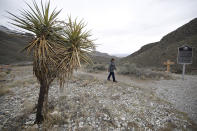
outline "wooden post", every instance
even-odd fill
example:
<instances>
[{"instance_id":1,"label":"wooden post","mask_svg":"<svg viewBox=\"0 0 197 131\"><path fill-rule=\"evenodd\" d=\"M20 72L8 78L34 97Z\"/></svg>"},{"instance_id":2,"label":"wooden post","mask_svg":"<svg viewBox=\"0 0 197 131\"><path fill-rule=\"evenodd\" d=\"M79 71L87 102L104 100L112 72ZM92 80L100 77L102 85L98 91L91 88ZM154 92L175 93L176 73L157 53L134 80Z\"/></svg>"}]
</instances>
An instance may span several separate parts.
<instances>
[{"instance_id":1,"label":"wooden post","mask_svg":"<svg viewBox=\"0 0 197 131\"><path fill-rule=\"evenodd\" d=\"M169 61L171 60L168 60L165 62L164 63L165 66L166 64L167 68L166 72L170 72L170 65L172 65L176 63Z\"/></svg>"}]
</instances>

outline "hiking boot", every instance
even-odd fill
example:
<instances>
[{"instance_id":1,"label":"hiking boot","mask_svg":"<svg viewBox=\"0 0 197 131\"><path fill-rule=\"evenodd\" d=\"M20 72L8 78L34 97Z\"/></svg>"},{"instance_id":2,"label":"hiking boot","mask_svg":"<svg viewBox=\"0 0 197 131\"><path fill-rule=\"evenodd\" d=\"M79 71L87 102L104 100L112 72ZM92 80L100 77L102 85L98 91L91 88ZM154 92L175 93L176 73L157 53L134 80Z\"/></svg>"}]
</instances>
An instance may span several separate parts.
<instances>
[{"instance_id":1,"label":"hiking boot","mask_svg":"<svg viewBox=\"0 0 197 131\"><path fill-rule=\"evenodd\" d=\"M114 82L118 83L117 82L116 80L114 81L112 82Z\"/></svg>"}]
</instances>

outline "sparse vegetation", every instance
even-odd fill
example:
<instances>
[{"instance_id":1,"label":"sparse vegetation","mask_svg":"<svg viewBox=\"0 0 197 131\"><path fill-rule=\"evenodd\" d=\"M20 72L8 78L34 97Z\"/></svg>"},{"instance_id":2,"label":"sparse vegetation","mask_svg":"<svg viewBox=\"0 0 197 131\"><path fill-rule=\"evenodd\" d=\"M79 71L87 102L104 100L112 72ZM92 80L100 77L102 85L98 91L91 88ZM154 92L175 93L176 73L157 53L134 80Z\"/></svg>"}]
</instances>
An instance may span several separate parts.
<instances>
[{"instance_id":1,"label":"sparse vegetation","mask_svg":"<svg viewBox=\"0 0 197 131\"><path fill-rule=\"evenodd\" d=\"M0 75L0 79L1 81L6 79L7 73L6 72L2 72L1 70Z\"/></svg>"},{"instance_id":2,"label":"sparse vegetation","mask_svg":"<svg viewBox=\"0 0 197 131\"><path fill-rule=\"evenodd\" d=\"M104 64L94 64L92 65L85 65L85 67L84 67L87 72L96 72L103 71L107 71L108 66L107 68L108 65Z\"/></svg>"},{"instance_id":3,"label":"sparse vegetation","mask_svg":"<svg viewBox=\"0 0 197 131\"><path fill-rule=\"evenodd\" d=\"M118 73L126 75L133 75L140 76L141 74L140 73L140 69L138 68L137 67L135 64L131 64L127 63L121 66L119 66L118 71Z\"/></svg>"},{"instance_id":4,"label":"sparse vegetation","mask_svg":"<svg viewBox=\"0 0 197 131\"><path fill-rule=\"evenodd\" d=\"M154 71L150 69L142 68L137 67L135 64L131 64L127 63L125 64L124 64L118 67L118 73L120 74L133 76L141 79L172 79L172 77L170 76L171 75L164 72Z\"/></svg>"}]
</instances>

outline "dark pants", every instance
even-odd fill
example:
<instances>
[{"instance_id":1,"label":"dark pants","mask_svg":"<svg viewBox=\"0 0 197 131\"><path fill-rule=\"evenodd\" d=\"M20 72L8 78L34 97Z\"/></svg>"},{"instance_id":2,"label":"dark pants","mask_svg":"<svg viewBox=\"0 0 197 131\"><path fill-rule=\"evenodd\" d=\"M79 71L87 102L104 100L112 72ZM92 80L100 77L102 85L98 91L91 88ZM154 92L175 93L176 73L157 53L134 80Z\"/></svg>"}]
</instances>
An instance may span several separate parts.
<instances>
[{"instance_id":1,"label":"dark pants","mask_svg":"<svg viewBox=\"0 0 197 131\"><path fill-rule=\"evenodd\" d=\"M108 79L109 81L112 74L113 81L117 81L115 80L115 76L114 72L110 72L110 74L108 75Z\"/></svg>"}]
</instances>

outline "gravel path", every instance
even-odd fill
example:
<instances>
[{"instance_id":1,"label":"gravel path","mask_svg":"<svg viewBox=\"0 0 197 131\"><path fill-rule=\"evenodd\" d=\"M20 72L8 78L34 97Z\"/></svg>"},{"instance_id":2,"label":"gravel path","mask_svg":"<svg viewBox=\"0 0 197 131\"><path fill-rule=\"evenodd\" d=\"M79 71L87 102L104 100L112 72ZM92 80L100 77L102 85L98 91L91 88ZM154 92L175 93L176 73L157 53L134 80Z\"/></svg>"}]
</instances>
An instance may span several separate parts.
<instances>
[{"instance_id":1,"label":"gravel path","mask_svg":"<svg viewBox=\"0 0 197 131\"><path fill-rule=\"evenodd\" d=\"M168 101L174 105L176 109L181 111L187 113L190 118L196 123L197 123L197 76L195 75L185 75L185 80L182 80L182 76L180 75L178 75L172 74L173 77L177 79L171 80L140 80L121 75L116 75L116 77L118 81L128 83L136 86L143 87L147 87L153 90L155 90L158 96L159 97ZM105 72L101 73L95 74L88 73L98 78L103 80L106 79L106 78L108 74Z\"/></svg>"},{"instance_id":2,"label":"gravel path","mask_svg":"<svg viewBox=\"0 0 197 131\"><path fill-rule=\"evenodd\" d=\"M163 80L157 81L153 84L151 84L152 87L156 89L156 93L162 98L167 100L173 104L176 108L177 109L183 112L186 112L193 121L197 123L197 76L185 76L185 80L182 80L180 75L175 75L179 78L176 80Z\"/></svg>"}]
</instances>

